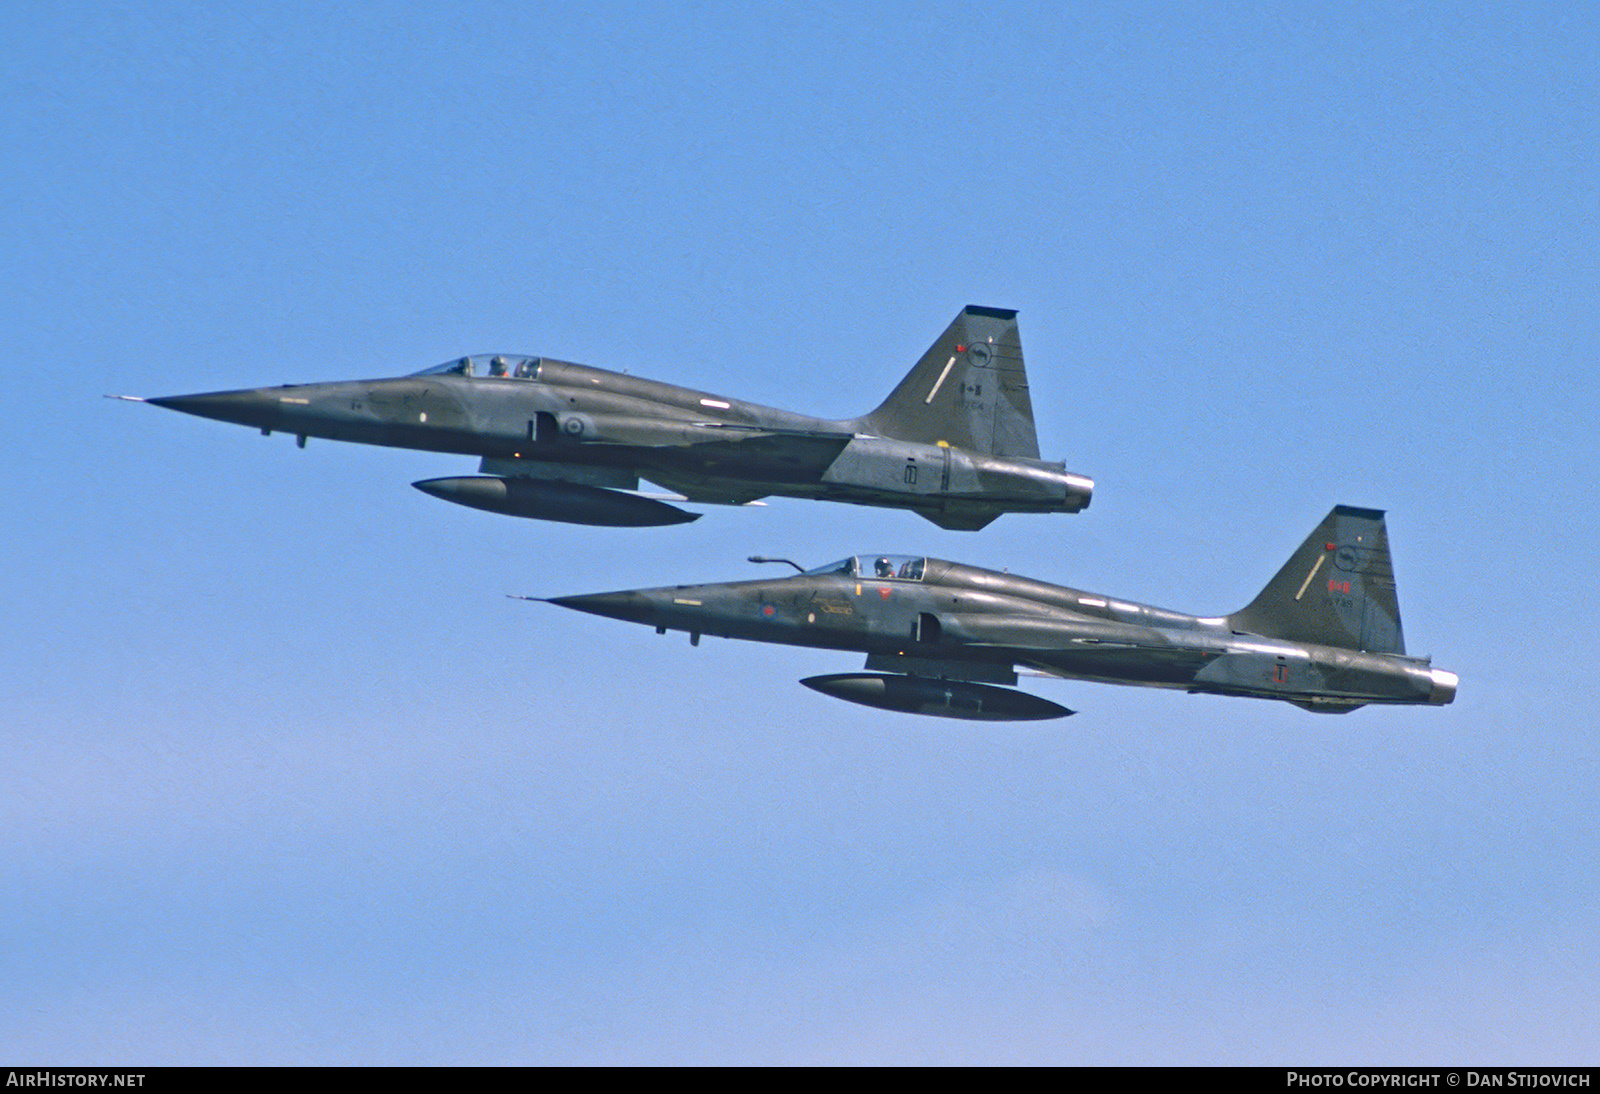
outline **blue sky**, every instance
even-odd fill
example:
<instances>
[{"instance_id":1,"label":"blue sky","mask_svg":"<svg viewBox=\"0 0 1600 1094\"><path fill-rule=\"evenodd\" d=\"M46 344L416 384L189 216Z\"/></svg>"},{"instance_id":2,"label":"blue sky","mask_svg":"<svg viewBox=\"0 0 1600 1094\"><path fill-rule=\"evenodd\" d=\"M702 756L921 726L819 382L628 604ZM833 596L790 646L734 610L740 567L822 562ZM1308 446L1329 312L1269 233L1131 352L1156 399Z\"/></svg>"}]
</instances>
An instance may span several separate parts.
<instances>
[{"instance_id":1,"label":"blue sky","mask_svg":"<svg viewBox=\"0 0 1600 1094\"><path fill-rule=\"evenodd\" d=\"M1076 5L685 6L657 16L630 6L65 5L13 5L0 14L4 340L8 355L0 669L0 1056L44 1063L1592 1062L1600 964L1595 674L1585 655L1597 565L1597 24L1573 5ZM979 534L946 533L912 516L779 499L672 529L596 530L502 518L434 502L408 483L474 469L467 459L278 438L102 399L402 373L469 352L543 353L833 417L871 408L965 303L1018 308L1044 454L1098 480L1094 506L1080 517L1006 517ZM862 550L929 553L1207 614L1240 607L1334 502L1387 508L1409 646L1463 677L1454 706L1315 717L1288 706L1045 680L1027 686L1081 712L1067 721L993 727L864 711L799 688L798 677L858 667L843 655L674 638L505 598L751 576L758 551L817 563Z\"/></svg>"}]
</instances>

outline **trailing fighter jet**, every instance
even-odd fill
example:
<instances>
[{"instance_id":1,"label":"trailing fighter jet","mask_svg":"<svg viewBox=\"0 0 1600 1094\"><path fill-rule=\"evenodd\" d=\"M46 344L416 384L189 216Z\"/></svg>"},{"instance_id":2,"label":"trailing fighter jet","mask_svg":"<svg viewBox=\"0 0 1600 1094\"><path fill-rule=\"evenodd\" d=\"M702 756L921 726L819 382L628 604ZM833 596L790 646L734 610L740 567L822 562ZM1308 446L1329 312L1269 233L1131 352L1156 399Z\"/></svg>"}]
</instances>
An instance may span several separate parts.
<instances>
[{"instance_id":1,"label":"trailing fighter jet","mask_svg":"<svg viewBox=\"0 0 1600 1094\"><path fill-rule=\"evenodd\" d=\"M468 506L518 516L593 525L639 526L683 523L699 516L637 491L642 478L693 502L737 505L779 495L913 510L944 528L975 531L1005 512L1078 512L1090 502L1093 482L1040 458L1016 321L1012 310L967 306L878 409L857 418L837 421L813 418L725 397L548 358L496 355L465 357L410 376L391 379L305 384L142 400L186 413L296 436L301 447L311 437L480 456L480 475L427 479L413 484L428 494Z\"/></svg>"},{"instance_id":2,"label":"trailing fighter jet","mask_svg":"<svg viewBox=\"0 0 1600 1094\"><path fill-rule=\"evenodd\" d=\"M866 672L818 676L800 682L830 696L882 709L981 720L1026 720L1066 716L1074 712L1044 698L999 685L1015 685L1019 668L1056 677L1285 700L1310 711L1340 713L1368 704L1449 704L1456 694L1457 675L1431 667L1431 659L1406 656L1383 511L1336 506L1250 604L1229 616L1200 617L936 559L897 555L857 556L784 578L558 597L549 602L570 609L689 633L694 644L704 635L867 653ZM788 562L755 556L751 562Z\"/></svg>"}]
</instances>

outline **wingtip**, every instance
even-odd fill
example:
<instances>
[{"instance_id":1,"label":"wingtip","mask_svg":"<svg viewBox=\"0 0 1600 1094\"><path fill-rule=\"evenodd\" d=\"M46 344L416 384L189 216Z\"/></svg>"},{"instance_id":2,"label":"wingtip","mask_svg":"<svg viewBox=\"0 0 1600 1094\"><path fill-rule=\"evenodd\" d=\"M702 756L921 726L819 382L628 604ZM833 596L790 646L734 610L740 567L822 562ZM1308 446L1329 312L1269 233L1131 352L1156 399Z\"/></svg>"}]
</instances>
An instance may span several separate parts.
<instances>
[{"instance_id":1,"label":"wingtip","mask_svg":"<svg viewBox=\"0 0 1600 1094\"><path fill-rule=\"evenodd\" d=\"M105 394L103 398L120 401L126 401L144 403L150 400L146 397L123 394Z\"/></svg>"}]
</instances>

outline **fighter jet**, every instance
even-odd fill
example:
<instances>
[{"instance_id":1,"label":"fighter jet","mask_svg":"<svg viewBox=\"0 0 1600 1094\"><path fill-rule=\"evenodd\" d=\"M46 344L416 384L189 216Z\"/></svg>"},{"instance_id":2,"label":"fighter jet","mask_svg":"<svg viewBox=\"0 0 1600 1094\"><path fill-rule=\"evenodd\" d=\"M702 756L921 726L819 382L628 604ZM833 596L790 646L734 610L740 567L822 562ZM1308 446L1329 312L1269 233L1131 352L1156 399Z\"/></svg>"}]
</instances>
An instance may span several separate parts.
<instances>
[{"instance_id":1,"label":"fighter jet","mask_svg":"<svg viewBox=\"0 0 1600 1094\"><path fill-rule=\"evenodd\" d=\"M145 399L122 396L191 414L296 436L302 448L308 437L480 456L479 476L432 478L412 484L428 494L479 509L525 517L592 525L635 526L678 524L700 516L638 491L641 478L676 493L670 500L740 505L774 494L911 510L946 529L976 530L1008 512L1077 513L1090 502L1093 481L1040 458L1014 310L967 306L878 408L853 420L825 420L623 374L547 358L503 355L468 356L401 378L306 384Z\"/></svg>"},{"instance_id":2,"label":"fighter jet","mask_svg":"<svg viewBox=\"0 0 1600 1094\"><path fill-rule=\"evenodd\" d=\"M1384 512L1340 505L1333 509L1250 604L1227 616L1201 617L924 556L866 555L849 558L784 578L670 587L552 598L561 607L688 633L696 645L703 634L799 646L866 652L865 672L810 677L800 683L829 696L887 710L978 720L1023 720L1059 717L1074 713L1057 703L1004 685L1016 685L1018 669L1056 677L1283 700L1314 712L1345 713L1367 704L1449 704L1455 695L1459 678L1405 652Z\"/></svg>"}]
</instances>

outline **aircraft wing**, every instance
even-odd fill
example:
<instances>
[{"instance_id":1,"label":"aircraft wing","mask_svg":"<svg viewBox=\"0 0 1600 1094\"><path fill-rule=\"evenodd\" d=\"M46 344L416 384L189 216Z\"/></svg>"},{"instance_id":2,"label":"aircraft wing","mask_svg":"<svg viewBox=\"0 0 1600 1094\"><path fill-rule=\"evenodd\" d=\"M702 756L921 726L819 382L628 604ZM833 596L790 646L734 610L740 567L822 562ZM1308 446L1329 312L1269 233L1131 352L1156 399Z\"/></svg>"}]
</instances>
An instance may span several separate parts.
<instances>
[{"instance_id":1,"label":"aircraft wing","mask_svg":"<svg viewBox=\"0 0 1600 1094\"><path fill-rule=\"evenodd\" d=\"M1166 646L1170 644L1156 632L1148 628L1089 619L1048 616L1000 616L973 613L940 617L942 632L946 639L968 647L991 647L998 650L1107 651Z\"/></svg>"}]
</instances>

